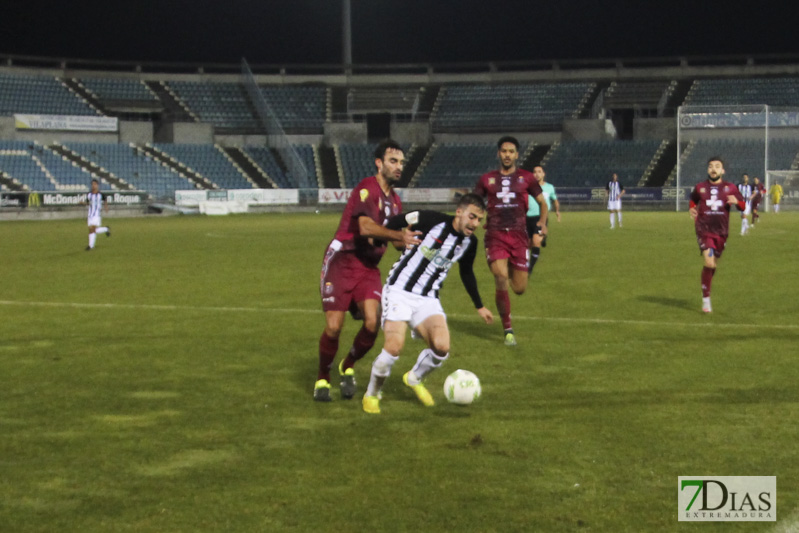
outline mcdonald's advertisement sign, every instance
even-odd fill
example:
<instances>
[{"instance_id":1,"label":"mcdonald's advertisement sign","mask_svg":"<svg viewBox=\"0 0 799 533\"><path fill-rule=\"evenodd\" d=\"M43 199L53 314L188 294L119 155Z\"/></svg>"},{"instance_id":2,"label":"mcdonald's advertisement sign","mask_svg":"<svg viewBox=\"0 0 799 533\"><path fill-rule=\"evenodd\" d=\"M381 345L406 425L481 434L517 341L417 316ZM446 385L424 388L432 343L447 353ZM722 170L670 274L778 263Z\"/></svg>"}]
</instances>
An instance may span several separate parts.
<instances>
[{"instance_id":1,"label":"mcdonald's advertisement sign","mask_svg":"<svg viewBox=\"0 0 799 533\"><path fill-rule=\"evenodd\" d=\"M42 207L79 206L87 202L87 192L27 192L7 191L2 193L1 207L18 208L28 207L33 208ZM144 192L116 191L112 192L103 192L103 197L110 207L121 205L130 207L146 205L147 196Z\"/></svg>"}]
</instances>

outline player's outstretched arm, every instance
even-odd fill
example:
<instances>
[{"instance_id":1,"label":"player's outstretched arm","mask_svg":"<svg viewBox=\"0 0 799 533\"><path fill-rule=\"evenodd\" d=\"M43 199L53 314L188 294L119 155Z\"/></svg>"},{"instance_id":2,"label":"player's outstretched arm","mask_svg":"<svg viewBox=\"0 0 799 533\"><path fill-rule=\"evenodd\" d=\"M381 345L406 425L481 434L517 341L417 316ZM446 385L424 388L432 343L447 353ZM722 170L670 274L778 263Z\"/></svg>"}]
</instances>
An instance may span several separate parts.
<instances>
[{"instance_id":1,"label":"player's outstretched arm","mask_svg":"<svg viewBox=\"0 0 799 533\"><path fill-rule=\"evenodd\" d=\"M375 238L402 243L406 246L413 246L419 244L420 242L417 236L422 232L414 231L409 231L389 229L378 224L368 216L361 216L358 218L360 234L363 237Z\"/></svg>"},{"instance_id":2,"label":"player's outstretched arm","mask_svg":"<svg viewBox=\"0 0 799 533\"><path fill-rule=\"evenodd\" d=\"M540 234L543 236L547 235L548 206L543 194L539 194L535 198L540 207L540 216L539 221L537 225L540 229Z\"/></svg>"},{"instance_id":3,"label":"player's outstretched arm","mask_svg":"<svg viewBox=\"0 0 799 533\"><path fill-rule=\"evenodd\" d=\"M485 307L481 307L483 308L476 309L479 315L483 320L486 324L492 324L493 322L493 315L490 310Z\"/></svg>"}]
</instances>

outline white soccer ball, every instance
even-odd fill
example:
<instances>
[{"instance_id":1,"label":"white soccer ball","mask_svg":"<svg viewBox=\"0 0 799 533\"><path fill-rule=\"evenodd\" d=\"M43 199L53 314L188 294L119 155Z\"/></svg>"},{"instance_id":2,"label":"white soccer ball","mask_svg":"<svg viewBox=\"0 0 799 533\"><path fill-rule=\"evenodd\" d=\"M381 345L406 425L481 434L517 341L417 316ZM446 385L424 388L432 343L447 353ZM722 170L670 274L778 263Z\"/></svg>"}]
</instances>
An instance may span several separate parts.
<instances>
[{"instance_id":1,"label":"white soccer ball","mask_svg":"<svg viewBox=\"0 0 799 533\"><path fill-rule=\"evenodd\" d=\"M479 378L473 373L467 370L458 369L449 375L444 382L444 392L445 396L450 403L461 405L468 405L479 398L481 394L481 387Z\"/></svg>"}]
</instances>

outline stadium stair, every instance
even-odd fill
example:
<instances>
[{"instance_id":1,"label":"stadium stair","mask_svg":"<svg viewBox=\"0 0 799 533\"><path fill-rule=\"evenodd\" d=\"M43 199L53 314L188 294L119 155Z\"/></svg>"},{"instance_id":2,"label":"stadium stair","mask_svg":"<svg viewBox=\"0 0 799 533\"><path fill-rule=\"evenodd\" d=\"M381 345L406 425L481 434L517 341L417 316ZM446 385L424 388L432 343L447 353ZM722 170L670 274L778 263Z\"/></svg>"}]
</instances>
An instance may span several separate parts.
<instances>
[{"instance_id":1,"label":"stadium stair","mask_svg":"<svg viewBox=\"0 0 799 533\"><path fill-rule=\"evenodd\" d=\"M408 187L412 179L416 173L429 150L429 147L414 144L409 150L409 154L400 180L397 186L400 187Z\"/></svg>"},{"instance_id":2,"label":"stadium stair","mask_svg":"<svg viewBox=\"0 0 799 533\"><path fill-rule=\"evenodd\" d=\"M20 183L14 179L8 176L4 172L0 172L0 186L1 186L10 191L24 191L25 187Z\"/></svg>"},{"instance_id":3,"label":"stadium stair","mask_svg":"<svg viewBox=\"0 0 799 533\"><path fill-rule=\"evenodd\" d=\"M146 145L136 145L135 149L145 155L167 167L173 169L176 173L192 182L198 189L218 189L219 187L206 177L201 175L184 164L152 146Z\"/></svg>"},{"instance_id":4,"label":"stadium stair","mask_svg":"<svg viewBox=\"0 0 799 533\"><path fill-rule=\"evenodd\" d=\"M663 187L675 166L677 147L676 141L666 141L664 140L657 152L651 168L646 171L639 186L652 187Z\"/></svg>"},{"instance_id":5,"label":"stadium stair","mask_svg":"<svg viewBox=\"0 0 799 533\"><path fill-rule=\"evenodd\" d=\"M418 182L422 175L425 168L429 163L438 146L435 142L426 149L424 155L421 155L420 161L412 173L406 166L406 169L411 176L410 180L408 182L407 187L413 187Z\"/></svg>"},{"instance_id":6,"label":"stadium stair","mask_svg":"<svg viewBox=\"0 0 799 533\"><path fill-rule=\"evenodd\" d=\"M46 147L50 150L76 164L88 172L94 177L102 180L109 184L114 188L120 190L136 190L136 188L113 174L103 169L95 163L83 157L60 144L53 144Z\"/></svg>"},{"instance_id":7,"label":"stadium stair","mask_svg":"<svg viewBox=\"0 0 799 533\"><path fill-rule=\"evenodd\" d=\"M674 85L669 87L669 95L667 96L664 108L664 117L671 117L676 116L676 112L677 108L685 103L686 98L690 91L693 85L693 80L678 80Z\"/></svg>"},{"instance_id":8,"label":"stadium stair","mask_svg":"<svg viewBox=\"0 0 799 533\"><path fill-rule=\"evenodd\" d=\"M144 81L148 88L154 93L164 106L165 110L165 119L172 122L196 122L197 118L189 110L176 96L174 93L167 89L161 81Z\"/></svg>"},{"instance_id":9,"label":"stadium stair","mask_svg":"<svg viewBox=\"0 0 799 533\"><path fill-rule=\"evenodd\" d=\"M243 83L239 83L238 85L243 97L244 102L249 113L255 118L258 125L256 128L252 129L252 133L264 133L265 129L262 124L259 114L247 88Z\"/></svg>"},{"instance_id":10,"label":"stadium stair","mask_svg":"<svg viewBox=\"0 0 799 533\"><path fill-rule=\"evenodd\" d=\"M599 96L601 94L610 86L610 82L600 82L594 84L587 94L583 101L578 118L584 119L591 118L591 114L593 109L594 104Z\"/></svg>"},{"instance_id":11,"label":"stadium stair","mask_svg":"<svg viewBox=\"0 0 799 533\"><path fill-rule=\"evenodd\" d=\"M267 189L274 189L278 187L265 171L261 168L243 151L237 147L223 147L222 149L229 158L238 165L240 169L244 172L251 181L256 184L258 188Z\"/></svg>"},{"instance_id":12,"label":"stadium stair","mask_svg":"<svg viewBox=\"0 0 799 533\"><path fill-rule=\"evenodd\" d=\"M338 169L339 167L337 162L334 147L323 145L318 148L318 154L322 177L322 188L343 188L341 177Z\"/></svg>"},{"instance_id":13,"label":"stadium stair","mask_svg":"<svg viewBox=\"0 0 799 533\"><path fill-rule=\"evenodd\" d=\"M520 168L533 172L532 171L536 165L537 166L541 164L544 158L549 151L551 147L550 145L541 145L535 144L529 151L520 166Z\"/></svg>"},{"instance_id":14,"label":"stadium stair","mask_svg":"<svg viewBox=\"0 0 799 533\"><path fill-rule=\"evenodd\" d=\"M417 113L422 116L430 116L436 103L441 86L439 85L429 85L422 88L419 106Z\"/></svg>"},{"instance_id":15,"label":"stadium stair","mask_svg":"<svg viewBox=\"0 0 799 533\"><path fill-rule=\"evenodd\" d=\"M70 90L96 110L106 116L117 116L112 113L91 93L82 86L76 79L70 78L60 78L59 80Z\"/></svg>"}]
</instances>

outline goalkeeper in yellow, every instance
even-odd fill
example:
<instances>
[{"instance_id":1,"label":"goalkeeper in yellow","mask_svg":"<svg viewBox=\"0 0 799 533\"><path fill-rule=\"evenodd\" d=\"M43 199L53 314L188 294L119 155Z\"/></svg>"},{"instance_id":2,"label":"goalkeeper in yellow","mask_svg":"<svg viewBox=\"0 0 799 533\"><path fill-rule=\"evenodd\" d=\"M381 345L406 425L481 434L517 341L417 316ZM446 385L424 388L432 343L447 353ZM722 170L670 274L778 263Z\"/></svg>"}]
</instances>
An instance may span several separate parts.
<instances>
[{"instance_id":1,"label":"goalkeeper in yellow","mask_svg":"<svg viewBox=\"0 0 799 533\"><path fill-rule=\"evenodd\" d=\"M782 186L778 182L771 186L770 194L771 200L774 210L774 214L779 213L780 208L780 204L784 194Z\"/></svg>"}]
</instances>

